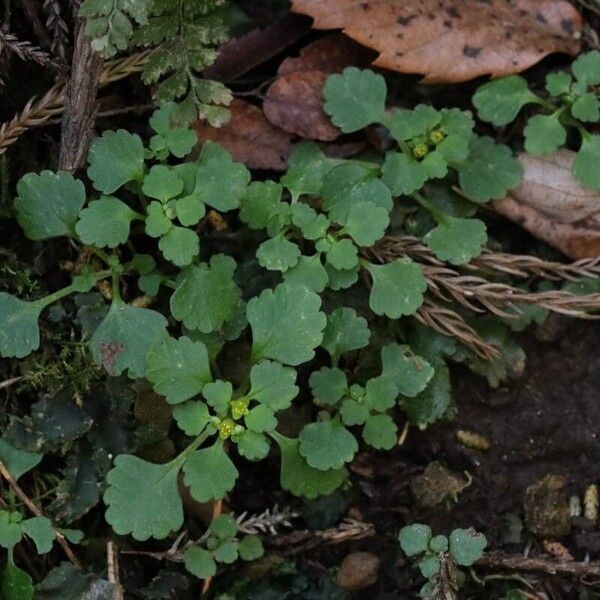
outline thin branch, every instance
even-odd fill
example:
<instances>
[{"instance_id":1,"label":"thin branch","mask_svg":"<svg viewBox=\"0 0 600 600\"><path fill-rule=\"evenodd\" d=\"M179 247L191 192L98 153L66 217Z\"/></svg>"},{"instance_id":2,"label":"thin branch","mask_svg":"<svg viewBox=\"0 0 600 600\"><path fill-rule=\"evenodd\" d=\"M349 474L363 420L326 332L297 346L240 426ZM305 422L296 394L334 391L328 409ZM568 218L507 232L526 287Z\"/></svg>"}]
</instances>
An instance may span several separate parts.
<instances>
[{"instance_id":1,"label":"thin branch","mask_svg":"<svg viewBox=\"0 0 600 600\"><path fill-rule=\"evenodd\" d=\"M124 600L124 595L123 588L120 582L118 554L119 552L117 547L113 541L110 539L107 543L107 573L108 581L114 585L114 591L113 600Z\"/></svg>"},{"instance_id":2,"label":"thin branch","mask_svg":"<svg viewBox=\"0 0 600 600\"><path fill-rule=\"evenodd\" d=\"M75 40L70 77L65 90L64 101L64 110L61 128L59 161L58 165L59 169L73 173L84 162L88 147L93 134L93 130L97 109L97 95L103 70L104 59L91 47L91 39L85 34L86 20L78 17L76 24Z\"/></svg>"},{"instance_id":3,"label":"thin branch","mask_svg":"<svg viewBox=\"0 0 600 600\"><path fill-rule=\"evenodd\" d=\"M569 575L579 577L589 576L600 577L600 561L586 562L568 561L560 562L553 559L541 557L529 558L519 555L509 555L496 552L491 552L486 554L475 563L475 566L494 569L502 569L532 572L542 572L554 575L558 574L563 575Z\"/></svg>"},{"instance_id":4,"label":"thin branch","mask_svg":"<svg viewBox=\"0 0 600 600\"><path fill-rule=\"evenodd\" d=\"M12 476L10 472L6 467L2 461L0 461L0 474L7 482L31 513L38 517L43 517L44 515L42 511L27 495ZM81 564L75 555L68 542L62 533L55 529L55 533L59 544L67 557L76 569L81 570L82 566Z\"/></svg>"},{"instance_id":5,"label":"thin branch","mask_svg":"<svg viewBox=\"0 0 600 600\"><path fill-rule=\"evenodd\" d=\"M64 109L64 103L65 85L58 83L51 88L40 98L32 97L22 111L13 117L13 119L0 125L0 154L4 153L7 147L16 142L27 129L41 125L51 118L62 113ZM153 50L148 50L106 64L100 82L100 88L142 70Z\"/></svg>"},{"instance_id":6,"label":"thin branch","mask_svg":"<svg viewBox=\"0 0 600 600\"><path fill-rule=\"evenodd\" d=\"M1 382L0 383L0 389L4 389L9 387L17 383L23 379L24 379L24 376L18 376L16 377L10 378Z\"/></svg>"}]
</instances>

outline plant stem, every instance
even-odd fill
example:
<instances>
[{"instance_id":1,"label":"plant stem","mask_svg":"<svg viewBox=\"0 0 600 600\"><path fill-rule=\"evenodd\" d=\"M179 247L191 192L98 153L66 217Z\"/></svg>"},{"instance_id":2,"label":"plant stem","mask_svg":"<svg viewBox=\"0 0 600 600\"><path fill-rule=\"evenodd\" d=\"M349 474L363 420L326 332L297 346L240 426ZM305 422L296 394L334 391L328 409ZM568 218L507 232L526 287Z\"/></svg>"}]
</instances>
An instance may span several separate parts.
<instances>
[{"instance_id":1,"label":"plant stem","mask_svg":"<svg viewBox=\"0 0 600 600\"><path fill-rule=\"evenodd\" d=\"M44 517L42 510L29 498L13 477L2 461L0 461L0 475L6 480L10 487L17 495L26 507L37 517ZM59 544L62 548L65 554L76 569L81 570L83 567L75 555L68 542L62 533L56 529L55 530L56 537Z\"/></svg>"}]
</instances>

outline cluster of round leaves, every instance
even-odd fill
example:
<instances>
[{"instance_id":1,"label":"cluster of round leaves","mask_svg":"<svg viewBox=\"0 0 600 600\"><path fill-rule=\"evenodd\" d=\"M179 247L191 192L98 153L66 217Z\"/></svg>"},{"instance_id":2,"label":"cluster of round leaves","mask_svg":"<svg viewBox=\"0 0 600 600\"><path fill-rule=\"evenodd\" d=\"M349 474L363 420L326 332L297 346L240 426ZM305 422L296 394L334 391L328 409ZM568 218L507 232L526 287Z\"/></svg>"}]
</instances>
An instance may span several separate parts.
<instances>
[{"instance_id":1,"label":"cluster of round leaves","mask_svg":"<svg viewBox=\"0 0 600 600\"><path fill-rule=\"evenodd\" d=\"M207 533L200 542L187 547L184 552L184 563L187 570L202 580L215 576L217 569L217 563L230 564L240 558L245 561L251 561L259 558L265 553L259 536L247 534L238 540L238 525L234 518L229 515L219 515L212 520Z\"/></svg>"},{"instance_id":2,"label":"cluster of round leaves","mask_svg":"<svg viewBox=\"0 0 600 600\"><path fill-rule=\"evenodd\" d=\"M40 515L25 520L19 511L0 510L0 547L7 550L8 556L3 568L0 572L0 595L7 600L32 600L34 596L34 588L32 578L14 563L13 554L14 548L25 538L31 540L35 546L38 554L45 554L51 551L57 534L50 520ZM64 529L59 532L73 543L79 543L84 535L78 530Z\"/></svg>"},{"instance_id":3,"label":"cluster of round leaves","mask_svg":"<svg viewBox=\"0 0 600 600\"><path fill-rule=\"evenodd\" d=\"M544 155L552 153L566 144L568 130L576 130L581 138L581 145L573 161L572 170L574 177L585 186L592 189L600 189L600 174L597 166L600 159L600 135L590 133L586 127L600 121L600 102L596 88L600 83L600 51L594 50L578 57L571 66L571 73L565 71L553 72L547 75L545 85L548 97L542 97L530 91L527 80L517 74L489 82L481 86L474 95L473 102L481 119L500 127L513 122L525 105L536 105L542 112L529 117L523 131L525 150L531 154Z\"/></svg>"},{"instance_id":4,"label":"cluster of round leaves","mask_svg":"<svg viewBox=\"0 0 600 600\"><path fill-rule=\"evenodd\" d=\"M387 126L399 145L379 162L327 158L316 144L300 144L289 160L289 169L279 181L250 181L250 172L218 145L207 141L196 161L175 161L189 154L196 142L193 132L172 125L173 104L164 105L149 121L155 133L146 149L138 136L122 130L105 133L90 145L88 175L98 195L87 200L84 184L66 173L28 174L19 183L15 206L18 222L32 241L67 236L107 263L103 271L82 270L68 287L36 301L26 301L0 292L0 355L22 357L39 347L38 317L45 307L72 293L89 291L100 278L113 277L113 297L105 316L91 333L89 344L94 361L112 375L128 374L131 379L146 378L172 407L175 422L191 440L186 448L167 464L153 464L133 455L118 455L107 477L106 518L116 532L142 540L165 537L183 525L184 517L179 488L180 474L193 499L202 502L223 498L234 486L239 473L228 452L234 448L246 460L265 459L274 441L281 456L280 478L283 489L308 498L331 493L346 481L346 467L359 448L355 431L373 448L390 449L398 435L391 411L398 404L422 428L445 413L450 403L448 374L445 361L394 343L381 349L381 374L362 382L350 381L339 365L341 355L369 346L370 334L366 319L343 306L324 314L320 293L353 287L362 269L369 279L368 306L374 315L394 319L414 314L422 304L427 285L420 265L406 258L378 265L362 258L361 248L375 244L388 230L395 197L402 197L430 212L437 224L424 238L438 256L460 265L479 253L486 239L483 222L451 216L419 193L429 179L456 178L466 194L480 202L499 197L518 180L519 166L506 147L472 134L473 121L467 113L420 106L413 110L385 111L385 81L377 74L352 68L330 78L325 89L327 111L345 132L379 122ZM256 252L257 263L280 280L251 298L240 286L233 257L215 253L202 262L198 227L208 208L222 212L238 210L241 221L263 238ZM312 360L320 345L330 355L330 365L311 374L308 383L319 411L316 422L305 425L296 439L278 433L278 413L289 408L298 393L296 367ZM224 344L238 338L250 329L251 352L245 381L237 387L217 376L216 359ZM122 275L136 275L139 290L155 297L161 288L168 293L168 312L183 334L172 338L167 317L155 310L128 305L120 298L119 281ZM157 255L134 254L129 262L121 264L117 248L137 243L140 233L157 241ZM194 550L193 569L206 574L213 568L204 551ZM224 551L211 557L218 561L231 555Z\"/></svg>"},{"instance_id":5,"label":"cluster of round leaves","mask_svg":"<svg viewBox=\"0 0 600 600\"><path fill-rule=\"evenodd\" d=\"M460 586L465 575L459 571L457 566L470 567L482 556L487 543L485 536L472 529L454 529L449 536L439 535L434 536L429 526L421 524L414 524L401 529L398 537L400 545L405 554L410 557L422 556L419 561L418 566L423 576L428 580L420 592L420 596L425 600L437 597L436 592L438 582L440 575Z\"/></svg>"},{"instance_id":6,"label":"cluster of round leaves","mask_svg":"<svg viewBox=\"0 0 600 600\"><path fill-rule=\"evenodd\" d=\"M478 204L504 197L508 190L519 184L523 169L507 146L495 143L491 138L478 136L473 132L474 122L470 113L456 109L443 109L439 111L428 105L418 105L414 110L400 109L386 111L387 88L384 78L371 71L349 67L341 74L330 76L324 88L325 108L334 123L345 133L351 133L371 125L384 125L397 143L397 148L387 153L379 169L381 180L394 196L409 196L430 212L437 224L423 239L439 258L454 264L463 264L479 254L487 239L485 225L479 220L456 217L438 208L419 193L427 181L455 178L466 196Z\"/></svg>"}]
</instances>

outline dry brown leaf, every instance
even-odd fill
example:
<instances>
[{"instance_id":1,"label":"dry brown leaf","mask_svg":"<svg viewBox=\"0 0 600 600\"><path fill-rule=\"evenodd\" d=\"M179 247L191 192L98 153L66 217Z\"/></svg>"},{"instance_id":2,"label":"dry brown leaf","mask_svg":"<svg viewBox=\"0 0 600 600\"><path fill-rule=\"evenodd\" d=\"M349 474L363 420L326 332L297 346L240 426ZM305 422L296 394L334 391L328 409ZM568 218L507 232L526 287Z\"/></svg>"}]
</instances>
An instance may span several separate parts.
<instances>
[{"instance_id":1,"label":"dry brown leaf","mask_svg":"<svg viewBox=\"0 0 600 600\"><path fill-rule=\"evenodd\" d=\"M423 74L425 83L461 82L486 74L500 76L522 71L552 52L577 54L583 21L576 9L566 0L292 0L292 11L314 17L314 27L318 29L339 29L356 41L380 53L373 65L405 73Z\"/></svg>"},{"instance_id":2,"label":"dry brown leaf","mask_svg":"<svg viewBox=\"0 0 600 600\"><path fill-rule=\"evenodd\" d=\"M298 57L286 58L279 67L277 79L268 90L263 107L266 117L275 125L289 132L305 138L324 141L332 141L341 135L341 131L333 125L323 109L322 89L329 74L340 72L346 67L351 65L366 66L369 62L371 53L342 34L334 34L316 41L303 49Z\"/></svg>"},{"instance_id":3,"label":"dry brown leaf","mask_svg":"<svg viewBox=\"0 0 600 600\"><path fill-rule=\"evenodd\" d=\"M214 128L203 122L199 121L194 126L200 143L210 140L217 142L227 149L232 155L235 160L242 162L250 168L282 171L286 169L286 160L292 150L291 138L289 134L276 127L269 122L259 108L243 100L235 99L230 106L231 117L228 123L220 128Z\"/></svg>"},{"instance_id":4,"label":"dry brown leaf","mask_svg":"<svg viewBox=\"0 0 600 600\"><path fill-rule=\"evenodd\" d=\"M535 236L558 249L571 258L576 259L600 256L600 194L582 186L572 177L571 166L576 153L566 150L562 150L547 156L536 156L523 154L519 157L524 169L523 179L520 185L512 191L510 196L493 204L495 210L520 225Z\"/></svg>"},{"instance_id":5,"label":"dry brown leaf","mask_svg":"<svg viewBox=\"0 0 600 600\"><path fill-rule=\"evenodd\" d=\"M328 74L322 71L300 71L294 72L277 79L269 88L263 106L264 114L270 122L287 131L309 139L325 141L332 141L341 135L341 131L333 125L323 109L322 89L325 83Z\"/></svg>"},{"instance_id":6,"label":"dry brown leaf","mask_svg":"<svg viewBox=\"0 0 600 600\"><path fill-rule=\"evenodd\" d=\"M283 20L274 22L262 28L256 28L236 38L231 39L220 46L216 61L203 72L205 77L227 83L231 82L285 50L295 43L310 30L306 18L295 15L290 15Z\"/></svg>"}]
</instances>

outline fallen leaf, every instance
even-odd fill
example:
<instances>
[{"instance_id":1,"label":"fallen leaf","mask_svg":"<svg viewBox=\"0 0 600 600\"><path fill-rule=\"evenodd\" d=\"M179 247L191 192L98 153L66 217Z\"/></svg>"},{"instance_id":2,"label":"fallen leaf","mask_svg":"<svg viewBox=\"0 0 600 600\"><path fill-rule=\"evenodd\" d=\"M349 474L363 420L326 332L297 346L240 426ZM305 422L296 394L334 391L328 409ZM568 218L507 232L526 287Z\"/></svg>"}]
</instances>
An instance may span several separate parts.
<instances>
[{"instance_id":1,"label":"fallen leaf","mask_svg":"<svg viewBox=\"0 0 600 600\"><path fill-rule=\"evenodd\" d=\"M320 39L304 48L297 57L287 58L282 62L278 71L278 77L268 90L263 107L266 117L275 125L291 133L313 140L332 141L341 135L341 131L333 125L323 109L322 89L329 74L340 72L346 67L352 65L363 66L369 64L369 52L345 36L337 33Z\"/></svg>"},{"instance_id":2,"label":"fallen leaf","mask_svg":"<svg viewBox=\"0 0 600 600\"><path fill-rule=\"evenodd\" d=\"M304 47L297 57L287 57L280 65L278 69L278 77L295 72L317 70L329 73L341 72L348 66L365 66L370 63L373 57L373 53L353 41L343 34L335 33L321 38Z\"/></svg>"},{"instance_id":3,"label":"fallen leaf","mask_svg":"<svg viewBox=\"0 0 600 600\"><path fill-rule=\"evenodd\" d=\"M230 106L231 117L228 123L219 128L215 128L202 121L197 122L194 126L200 143L211 140L220 144L230 152L235 160L242 162L249 168L282 171L286 169L286 160L292 150L291 136L273 125L266 119L261 109L243 100L235 99Z\"/></svg>"},{"instance_id":4,"label":"fallen leaf","mask_svg":"<svg viewBox=\"0 0 600 600\"><path fill-rule=\"evenodd\" d=\"M287 131L312 140L330 141L334 140L341 135L341 131L333 125L323 109L322 90L328 75L321 71L299 71L279 78L272 84L267 92L263 108L266 117L273 124Z\"/></svg>"},{"instance_id":5,"label":"fallen leaf","mask_svg":"<svg viewBox=\"0 0 600 600\"><path fill-rule=\"evenodd\" d=\"M276 21L262 28L256 28L238 37L232 39L220 46L216 61L204 71L204 77L227 83L232 81L275 56L295 43L305 35L310 29L306 18L295 15L291 15L280 21Z\"/></svg>"},{"instance_id":6,"label":"fallen leaf","mask_svg":"<svg viewBox=\"0 0 600 600\"><path fill-rule=\"evenodd\" d=\"M292 0L292 11L313 17L315 29L339 29L356 41L380 53L373 65L401 72L423 74L425 83L441 83L465 81L486 74L500 76L522 71L553 52L577 54L583 20L572 4L564 0L420 0Z\"/></svg>"},{"instance_id":7,"label":"fallen leaf","mask_svg":"<svg viewBox=\"0 0 600 600\"><path fill-rule=\"evenodd\" d=\"M520 225L535 236L561 251L572 259L576 259L600 256L600 194L584 187L573 178L571 168L575 153L567 150L561 150L553 154L545 156L522 154L519 158L524 168L523 180L519 186L512 191L510 196L493 204L495 210Z\"/></svg>"}]
</instances>

